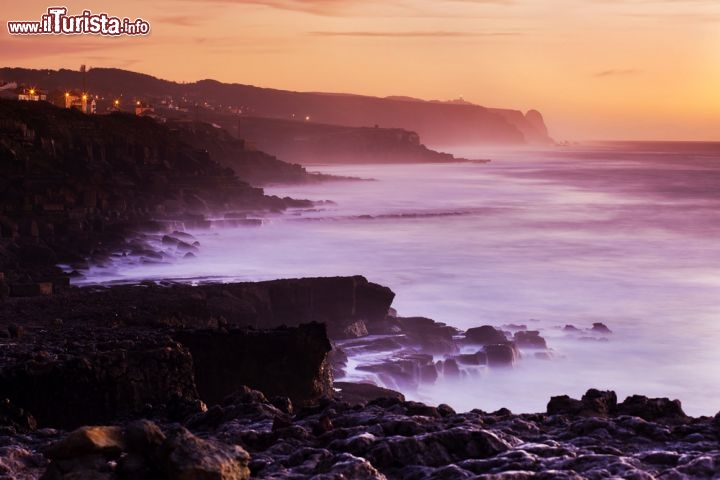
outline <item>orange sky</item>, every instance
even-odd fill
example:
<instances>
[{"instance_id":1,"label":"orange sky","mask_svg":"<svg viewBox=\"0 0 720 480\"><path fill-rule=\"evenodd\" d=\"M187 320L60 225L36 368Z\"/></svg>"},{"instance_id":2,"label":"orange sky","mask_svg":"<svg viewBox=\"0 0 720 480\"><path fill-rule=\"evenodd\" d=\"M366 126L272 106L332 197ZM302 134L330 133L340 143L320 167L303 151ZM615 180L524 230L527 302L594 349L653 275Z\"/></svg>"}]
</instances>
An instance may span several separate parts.
<instances>
[{"instance_id":1,"label":"orange sky","mask_svg":"<svg viewBox=\"0 0 720 480\"><path fill-rule=\"evenodd\" d=\"M204 78L296 90L347 92L374 95L405 95L431 99L463 98L485 106L541 110L556 140L623 139L720 140L720 0L235 0L77 1L46 3L31 0L19 2L3 1L1 14L0 65L51 68L78 68L80 64L126 68L177 81L192 81ZM4 23L9 20L38 20L49 5L66 5L72 15L85 10L148 20L153 30L148 37L110 38L87 35L68 37L50 36L10 37Z\"/></svg>"}]
</instances>

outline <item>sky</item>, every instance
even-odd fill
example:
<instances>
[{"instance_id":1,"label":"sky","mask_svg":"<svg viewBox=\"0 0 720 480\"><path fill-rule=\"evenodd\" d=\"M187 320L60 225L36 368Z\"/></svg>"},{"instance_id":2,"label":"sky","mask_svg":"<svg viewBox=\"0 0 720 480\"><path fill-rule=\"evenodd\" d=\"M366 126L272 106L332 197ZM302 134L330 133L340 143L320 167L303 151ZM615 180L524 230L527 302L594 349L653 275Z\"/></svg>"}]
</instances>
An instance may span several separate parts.
<instances>
[{"instance_id":1,"label":"sky","mask_svg":"<svg viewBox=\"0 0 720 480\"><path fill-rule=\"evenodd\" d=\"M51 4L28 0L21 2L3 2L0 14L0 65L39 68L119 67L177 81L195 81L203 78L291 90L339 92L380 96L403 95L427 99L463 99L483 106L527 110L533 108L542 112L553 136L556 140L720 140L720 0L158 0L151 2L144 0L68 0ZM84 9L130 19L141 18L151 24L151 34L142 37L62 36L10 36L4 23L10 20L38 20L48 7L59 4L66 6L70 14L80 14Z\"/></svg>"}]
</instances>

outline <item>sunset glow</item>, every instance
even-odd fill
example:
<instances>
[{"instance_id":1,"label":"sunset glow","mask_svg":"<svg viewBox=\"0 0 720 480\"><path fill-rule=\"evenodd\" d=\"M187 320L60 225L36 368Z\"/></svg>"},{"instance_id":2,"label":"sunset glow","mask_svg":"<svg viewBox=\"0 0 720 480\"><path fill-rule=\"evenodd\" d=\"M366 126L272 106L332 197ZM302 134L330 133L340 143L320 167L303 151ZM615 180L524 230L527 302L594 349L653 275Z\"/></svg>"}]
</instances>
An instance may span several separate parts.
<instances>
[{"instance_id":1,"label":"sunset glow","mask_svg":"<svg viewBox=\"0 0 720 480\"><path fill-rule=\"evenodd\" d=\"M130 69L177 81L193 81L205 78L293 90L343 92L381 96L398 95L447 100L463 96L465 100L485 106L541 110L555 138L572 140L595 139L716 139L720 124L720 3L715 1L623 0L481 0L465 1L405 0L359 2L354 0L159 1L151 4L135 0L121 2L71 0L66 5L72 14L84 9L147 20L153 29L146 37L110 38L89 35L10 37L5 29L0 39L3 65L42 68L76 68L81 64ZM9 3L3 7L3 20L37 20L48 5L34 1Z\"/></svg>"}]
</instances>

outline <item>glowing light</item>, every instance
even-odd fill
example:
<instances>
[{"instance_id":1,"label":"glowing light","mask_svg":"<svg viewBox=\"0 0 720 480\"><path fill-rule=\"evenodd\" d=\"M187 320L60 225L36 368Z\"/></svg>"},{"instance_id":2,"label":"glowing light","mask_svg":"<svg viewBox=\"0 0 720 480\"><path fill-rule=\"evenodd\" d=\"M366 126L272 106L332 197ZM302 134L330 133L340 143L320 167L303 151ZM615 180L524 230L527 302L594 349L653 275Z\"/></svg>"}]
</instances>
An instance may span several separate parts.
<instances>
[{"instance_id":1,"label":"glowing light","mask_svg":"<svg viewBox=\"0 0 720 480\"><path fill-rule=\"evenodd\" d=\"M35 89L30 89L29 93L31 94L29 95L34 95L35 93Z\"/></svg>"},{"instance_id":2,"label":"glowing light","mask_svg":"<svg viewBox=\"0 0 720 480\"><path fill-rule=\"evenodd\" d=\"M138 100L136 103L137 106L140 106L141 104L140 100L139 102Z\"/></svg>"},{"instance_id":3,"label":"glowing light","mask_svg":"<svg viewBox=\"0 0 720 480\"><path fill-rule=\"evenodd\" d=\"M88 96L85 94L83 94L82 97L83 100L87 100Z\"/></svg>"},{"instance_id":4,"label":"glowing light","mask_svg":"<svg viewBox=\"0 0 720 480\"><path fill-rule=\"evenodd\" d=\"M305 119L307 121L309 121L311 117L310 116L306 116Z\"/></svg>"},{"instance_id":5,"label":"glowing light","mask_svg":"<svg viewBox=\"0 0 720 480\"><path fill-rule=\"evenodd\" d=\"M114 103L113 101L115 107L118 107L120 102L118 102L120 101L116 99L115 101L114 99Z\"/></svg>"},{"instance_id":6,"label":"glowing light","mask_svg":"<svg viewBox=\"0 0 720 480\"><path fill-rule=\"evenodd\" d=\"M64 94L66 98L67 98L71 95L67 92L64 93L66 94Z\"/></svg>"}]
</instances>

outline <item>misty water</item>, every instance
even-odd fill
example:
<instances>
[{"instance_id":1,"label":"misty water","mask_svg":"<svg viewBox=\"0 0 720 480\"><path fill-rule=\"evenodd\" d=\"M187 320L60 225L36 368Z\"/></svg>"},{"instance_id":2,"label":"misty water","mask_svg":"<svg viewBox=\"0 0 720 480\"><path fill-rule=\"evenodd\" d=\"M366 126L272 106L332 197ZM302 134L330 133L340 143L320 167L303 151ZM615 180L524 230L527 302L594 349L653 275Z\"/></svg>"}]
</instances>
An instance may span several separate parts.
<instances>
[{"instance_id":1,"label":"misty water","mask_svg":"<svg viewBox=\"0 0 720 480\"><path fill-rule=\"evenodd\" d=\"M489 370L482 375L455 382L441 379L435 386L405 393L410 399L449 404L459 410L508 408L517 412L543 411L551 395L567 394L578 397L590 387L615 390L620 398L633 393L681 399L687 414L716 414L720 405L720 144L608 144L592 147L510 152L460 152L476 158L492 158L492 163L317 166L312 171L376 179L372 181L340 182L268 188L268 193L335 202L267 218L262 227L217 228L192 232L202 244L197 258L159 265L126 264L116 269L93 269L87 279L96 282L148 279L221 280L258 280L293 277L362 274L372 281L391 287L397 295L393 305L402 316L425 316L464 329L485 324L523 324L541 330L554 354L553 360L537 360L529 352L514 369ZM603 322L615 332L604 340L582 340L561 330L568 323L585 330L595 322Z\"/></svg>"}]
</instances>

